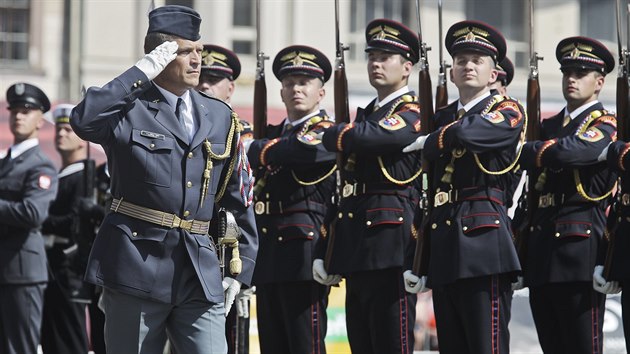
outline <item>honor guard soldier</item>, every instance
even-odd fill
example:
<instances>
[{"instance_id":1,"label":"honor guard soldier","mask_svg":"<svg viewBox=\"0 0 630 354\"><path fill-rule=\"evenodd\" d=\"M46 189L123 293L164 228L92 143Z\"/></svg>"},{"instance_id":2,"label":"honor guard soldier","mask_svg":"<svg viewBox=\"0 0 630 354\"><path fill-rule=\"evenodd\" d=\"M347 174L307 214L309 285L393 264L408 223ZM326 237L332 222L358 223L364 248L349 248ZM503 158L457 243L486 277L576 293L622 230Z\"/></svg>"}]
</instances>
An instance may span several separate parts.
<instances>
[{"instance_id":1,"label":"honor guard soldier","mask_svg":"<svg viewBox=\"0 0 630 354\"><path fill-rule=\"evenodd\" d=\"M497 79L494 83L490 85L491 89L497 90L500 95L507 96L507 89L508 85L512 82L514 75L514 68L513 64L509 58L505 57L501 62L496 65L496 69L498 70L498 74Z\"/></svg>"},{"instance_id":2,"label":"honor guard soldier","mask_svg":"<svg viewBox=\"0 0 630 354\"><path fill-rule=\"evenodd\" d=\"M239 118L224 102L196 92L202 63L199 29L201 20L197 12L187 7L173 5L156 8L149 13L149 24L145 42L145 56L132 67L101 88L90 88L71 115L71 123L76 133L82 138L102 145L106 151L111 179L112 205L99 230L89 259L86 280L103 287L102 303L106 317L105 331L107 351L114 353L161 353L167 337L178 353L223 353L227 351L225 336L225 317L242 283L248 284L253 273L257 244L254 215L251 206L251 170L244 151L239 144ZM214 208L223 207L233 212L238 223L241 270L236 267L222 279L220 265L214 241L208 231Z\"/></svg>"},{"instance_id":3,"label":"honor guard soldier","mask_svg":"<svg viewBox=\"0 0 630 354\"><path fill-rule=\"evenodd\" d=\"M620 186L621 192L617 192L614 208L609 211L609 219L608 230L613 233L606 261L609 265L608 274L603 274L604 267L601 262L595 267L593 284L596 291L606 294L614 294L624 289L630 289L630 268L628 255L630 251L630 241L627 236L630 231L630 178L627 173L630 169L630 143L622 141L615 141L604 150L604 156L600 155L600 159L606 156L609 168L619 174L621 182ZM630 348L630 291L623 291L621 295L622 314L623 326L626 348Z\"/></svg>"},{"instance_id":4,"label":"honor guard soldier","mask_svg":"<svg viewBox=\"0 0 630 354\"><path fill-rule=\"evenodd\" d=\"M229 49L216 45L206 44L202 52L201 76L196 89L208 95L220 99L230 106L235 87L235 81L241 73L241 64L236 54ZM226 335L228 347L228 354L247 354L249 350L249 300L254 291L255 287L241 289L235 300L235 305L231 309L226 319ZM243 127L240 135L241 143L252 138L252 129L249 123L241 119L240 122Z\"/></svg>"},{"instance_id":5,"label":"honor guard soldier","mask_svg":"<svg viewBox=\"0 0 630 354\"><path fill-rule=\"evenodd\" d=\"M330 206L335 186L335 154L326 150L317 134L334 124L320 105L325 96L324 84L331 77L332 69L328 58L318 50L307 46L295 45L282 49L273 60L273 72L281 84L280 94L286 108L287 117L281 124L267 126L267 138L252 140L248 153L253 168L257 170L255 209L260 245L254 276L256 288L258 328L261 354L286 353L326 353L324 341L327 329L327 316L326 311L329 288L314 281L312 267L316 242L322 237L321 230L325 214Z\"/></svg>"},{"instance_id":6,"label":"honor guard soldier","mask_svg":"<svg viewBox=\"0 0 630 354\"><path fill-rule=\"evenodd\" d=\"M343 152L345 162L341 174L341 193L338 209L329 230L335 234L326 239L329 257L326 270L322 259L316 259L313 264L317 279L324 283L332 283L335 279L330 274L346 277L346 317L348 336L352 353L412 353L414 346L414 334L416 294L405 293L402 275L404 270L411 268L415 244L414 238L416 226L411 224L419 213L420 178L421 169L419 155L402 153L402 148L415 140L420 132L419 104L415 95L407 85L414 64L419 61L419 44L417 35L403 24L386 19L376 19L369 23L366 30L368 61L367 67L370 84L377 90L377 97L363 109L359 108L355 122L329 128L323 135L323 143L327 150Z\"/></svg>"},{"instance_id":7,"label":"honor guard soldier","mask_svg":"<svg viewBox=\"0 0 630 354\"><path fill-rule=\"evenodd\" d=\"M496 29L482 22L463 21L450 26L445 38L445 46L453 58L451 80L458 89L459 99L435 114L436 131L417 140L406 151L424 147L423 156L433 163L434 200L429 233L430 254L427 284L432 289L440 353L496 353L509 351L509 323L512 297L511 282L521 267L512 241L511 224L506 207L511 201L512 175L518 160L518 145L525 122L525 110L516 99L501 95L490 87L498 78L499 72L495 66L505 58L506 40ZM411 274L407 278L407 288L412 291L422 290L423 281Z\"/></svg>"},{"instance_id":8,"label":"honor guard soldier","mask_svg":"<svg viewBox=\"0 0 630 354\"><path fill-rule=\"evenodd\" d=\"M556 56L562 72L562 89L567 106L556 115L541 121L541 141L526 142L521 158L521 165L534 180L538 199L527 203L538 203L528 230L524 268L524 284L529 287L530 304L540 343L544 353L601 353L603 345L603 324L605 295L593 290L593 270L596 264L603 264L607 244L605 240L606 210L610 204L616 176L599 157L603 149L616 139L616 117L597 100L605 81L605 75L614 69L614 58L605 46L593 39L582 37L570 37L558 42Z\"/></svg>"},{"instance_id":9,"label":"honor guard soldier","mask_svg":"<svg viewBox=\"0 0 630 354\"><path fill-rule=\"evenodd\" d=\"M39 343L45 289L48 279L46 252L40 229L48 214L48 209L57 192L57 174L53 163L44 155L39 146L38 132L44 123L44 113L50 109L49 99L42 90L32 84L18 83L9 87L6 97L10 113L9 127L14 139L14 143L0 163L0 352L4 354L36 354Z\"/></svg>"},{"instance_id":10,"label":"honor guard soldier","mask_svg":"<svg viewBox=\"0 0 630 354\"><path fill-rule=\"evenodd\" d=\"M49 215L43 225L42 230L46 243L48 263L53 276L45 290L41 342L43 353L88 353L88 339L86 323L86 304L91 301L91 284L84 283L85 264L79 259L80 255L78 251L79 245L89 244L91 242L80 242L79 238L91 236L79 234L77 226L80 218L81 198L85 193L86 177L84 168L87 157L87 143L79 138L72 129L69 122L70 113L74 106L70 104L59 104L53 111L53 118L55 125L55 147L61 157L62 166L58 175L59 185L56 197L49 209Z\"/></svg>"}]
</instances>

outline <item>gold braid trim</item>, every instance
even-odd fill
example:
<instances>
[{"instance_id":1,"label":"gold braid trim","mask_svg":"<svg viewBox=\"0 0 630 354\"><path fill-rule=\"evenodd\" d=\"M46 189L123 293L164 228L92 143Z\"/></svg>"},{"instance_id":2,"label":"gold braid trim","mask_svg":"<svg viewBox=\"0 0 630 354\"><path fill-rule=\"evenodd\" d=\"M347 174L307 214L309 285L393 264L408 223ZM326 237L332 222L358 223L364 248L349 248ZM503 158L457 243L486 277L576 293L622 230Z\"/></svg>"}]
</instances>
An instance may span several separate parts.
<instances>
[{"instance_id":1,"label":"gold braid trim","mask_svg":"<svg viewBox=\"0 0 630 354\"><path fill-rule=\"evenodd\" d=\"M382 156L378 156L377 159L382 173L386 178L388 180L393 183L400 185L404 185L409 183L416 179L422 172L423 171L422 167L412 176L409 178L405 180L398 180L391 176L386 169L382 160Z\"/></svg>"},{"instance_id":2,"label":"gold braid trim","mask_svg":"<svg viewBox=\"0 0 630 354\"><path fill-rule=\"evenodd\" d=\"M376 156L382 173L385 178L389 181L395 184L400 185L404 185L409 183L415 180L423 171L422 167L412 176L410 178L403 180L398 180L389 174L383 163L382 156ZM416 97L411 95L405 94L399 99L394 103L385 116L388 117L392 115L398 106L402 104L414 103L416 101Z\"/></svg>"},{"instance_id":3,"label":"gold braid trim","mask_svg":"<svg viewBox=\"0 0 630 354\"><path fill-rule=\"evenodd\" d=\"M232 144L236 129L240 122L236 113L232 111L231 116L232 121L230 129L228 133L227 140L227 145L225 153L221 155L217 155L211 150L208 142L207 150L208 154L208 158L212 157L218 160L223 160L230 156ZM215 197L215 202L219 203L219 200L223 197L233 171L236 160L236 154L238 153L238 149L235 149L229 167L228 172L225 179L223 184L219 192Z\"/></svg>"},{"instance_id":4,"label":"gold braid trim","mask_svg":"<svg viewBox=\"0 0 630 354\"><path fill-rule=\"evenodd\" d=\"M588 201L593 202L597 202L609 197L616 188L617 182L615 184L608 192L603 195L595 197L592 197L587 194L582 184L578 169L573 169L574 180L578 194L583 198ZM598 118L602 116L602 112L598 110L592 112L588 117L580 126L576 134L577 135L583 134L589 127L592 122Z\"/></svg>"},{"instance_id":5,"label":"gold braid trim","mask_svg":"<svg viewBox=\"0 0 630 354\"><path fill-rule=\"evenodd\" d=\"M526 112L522 112L524 113L524 123L522 129L520 140L520 146L518 150L517 155L515 159L509 166L502 170L498 171L491 171L486 168L481 162L478 156L478 154L474 153L473 154L475 162L481 171L489 175L501 175L512 171L517 164L519 160L524 145L525 137L525 132L528 122L528 117ZM490 105L481 113L484 114L488 113L496 104L504 100L505 98L499 95L494 95L494 99Z\"/></svg>"},{"instance_id":6,"label":"gold braid trim","mask_svg":"<svg viewBox=\"0 0 630 354\"><path fill-rule=\"evenodd\" d=\"M329 170L326 174L319 178L313 181L303 181L298 178L293 170L291 170L291 173L294 180L299 184L303 186L310 186L315 185L321 182L330 176L336 170L337 166L335 165L334 164L330 171Z\"/></svg>"}]
</instances>

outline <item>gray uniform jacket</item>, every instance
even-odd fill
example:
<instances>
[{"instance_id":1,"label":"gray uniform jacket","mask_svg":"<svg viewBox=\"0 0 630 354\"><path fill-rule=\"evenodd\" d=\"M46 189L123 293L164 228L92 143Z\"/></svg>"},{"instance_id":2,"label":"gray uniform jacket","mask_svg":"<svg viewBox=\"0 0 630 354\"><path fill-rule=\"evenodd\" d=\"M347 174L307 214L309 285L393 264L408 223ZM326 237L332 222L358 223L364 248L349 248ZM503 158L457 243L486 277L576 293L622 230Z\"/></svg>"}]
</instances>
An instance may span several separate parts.
<instances>
[{"instance_id":1,"label":"gray uniform jacket","mask_svg":"<svg viewBox=\"0 0 630 354\"><path fill-rule=\"evenodd\" d=\"M229 142L228 135L234 124L229 107L220 101L194 91L190 91L194 115L199 127L191 142L174 114L174 110L158 90L139 69L134 66L101 88L89 88L82 102L72 112L71 123L76 133L82 138L102 145L106 153L111 174L111 190L113 197L144 207L178 215L181 219L207 221L212 218L217 193L221 193L225 179L229 179L226 190L217 204L233 212L242 232L239 249L243 265L242 273L234 278L246 284L250 283L253 272L258 244L251 198L247 192L251 187L251 179L247 175L249 167L245 154L238 147L238 133ZM175 295L172 290L183 267L192 264L208 301L216 303L224 300L219 264L214 244L207 234L195 234L181 229L160 226L113 211L104 219L92 249L86 274L87 281L132 295L164 302L174 302ZM207 140L214 155L223 155L227 148L232 150L225 159L213 159L206 197L201 206L204 170L207 166L207 147L203 144Z\"/></svg>"},{"instance_id":2,"label":"gray uniform jacket","mask_svg":"<svg viewBox=\"0 0 630 354\"><path fill-rule=\"evenodd\" d=\"M38 145L26 151L11 161L0 160L0 284L29 284L42 283L48 281L48 274L46 266L46 254L40 228L47 216L50 203L54 200L57 190L57 173L53 164L42 152Z\"/></svg>"}]
</instances>

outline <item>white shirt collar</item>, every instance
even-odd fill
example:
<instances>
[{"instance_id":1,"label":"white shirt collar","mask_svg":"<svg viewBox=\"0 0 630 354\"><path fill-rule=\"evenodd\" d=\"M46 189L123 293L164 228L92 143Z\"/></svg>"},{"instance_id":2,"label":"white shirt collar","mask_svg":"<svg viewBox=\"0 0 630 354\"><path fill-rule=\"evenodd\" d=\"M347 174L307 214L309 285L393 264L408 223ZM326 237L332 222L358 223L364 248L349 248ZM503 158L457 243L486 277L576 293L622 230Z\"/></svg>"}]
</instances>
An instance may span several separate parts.
<instances>
[{"instance_id":1,"label":"white shirt collar","mask_svg":"<svg viewBox=\"0 0 630 354\"><path fill-rule=\"evenodd\" d=\"M319 109L295 121L291 122L290 122L288 118L286 119L285 120L283 126L287 126L285 125L290 124L293 126L295 126L299 125L308 119L319 114L320 110Z\"/></svg>"},{"instance_id":2,"label":"white shirt collar","mask_svg":"<svg viewBox=\"0 0 630 354\"><path fill-rule=\"evenodd\" d=\"M382 100L380 102L377 96L375 103L375 107L377 104L380 108L384 106L391 101L400 96L406 93L410 92L410 90L408 86L403 86L403 87L399 89L386 97Z\"/></svg>"},{"instance_id":3,"label":"white shirt collar","mask_svg":"<svg viewBox=\"0 0 630 354\"><path fill-rule=\"evenodd\" d=\"M155 84L155 85L165 98L170 106L172 107L174 113L177 106L177 102L180 97L183 100L184 106L181 112L187 132L189 137L189 141L191 141L198 127L193 115L191 98L190 91L186 90L182 96L177 96L171 92L166 90Z\"/></svg>"},{"instance_id":4,"label":"white shirt collar","mask_svg":"<svg viewBox=\"0 0 630 354\"><path fill-rule=\"evenodd\" d=\"M191 101L190 95L188 89L182 96L178 96L154 83L155 85L165 98L170 106L174 109L173 110L174 112L177 105L177 102L178 98L182 98L185 104L187 109L192 106Z\"/></svg>"},{"instance_id":5,"label":"white shirt collar","mask_svg":"<svg viewBox=\"0 0 630 354\"><path fill-rule=\"evenodd\" d=\"M592 106L598 103L599 103L598 99L593 101L589 102L579 107L572 112L568 113L568 108L566 107L565 107L563 116L565 116L568 114L570 115L571 120L578 116L587 109Z\"/></svg>"},{"instance_id":6,"label":"white shirt collar","mask_svg":"<svg viewBox=\"0 0 630 354\"><path fill-rule=\"evenodd\" d=\"M38 145L40 141L36 138L32 138L21 142L15 145L11 146L10 150L11 154L11 159L15 159L16 158L26 151Z\"/></svg>"},{"instance_id":7,"label":"white shirt collar","mask_svg":"<svg viewBox=\"0 0 630 354\"><path fill-rule=\"evenodd\" d=\"M487 91L486 93L474 99L467 104L466 105L462 105L461 101L458 101L458 112L462 107L467 112L484 99L491 95L491 91Z\"/></svg>"},{"instance_id":8,"label":"white shirt collar","mask_svg":"<svg viewBox=\"0 0 630 354\"><path fill-rule=\"evenodd\" d=\"M84 170L85 163L83 161L79 161L71 164L62 169L59 173L58 176L60 178L79 172Z\"/></svg>"}]
</instances>

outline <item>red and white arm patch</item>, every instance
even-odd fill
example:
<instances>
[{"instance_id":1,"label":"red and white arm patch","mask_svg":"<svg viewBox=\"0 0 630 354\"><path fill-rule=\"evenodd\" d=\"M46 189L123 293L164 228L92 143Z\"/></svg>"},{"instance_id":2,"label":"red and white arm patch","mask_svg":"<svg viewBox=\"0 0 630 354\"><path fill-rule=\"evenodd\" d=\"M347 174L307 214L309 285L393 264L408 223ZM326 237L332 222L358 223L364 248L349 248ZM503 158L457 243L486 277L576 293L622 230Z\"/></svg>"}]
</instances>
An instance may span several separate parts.
<instances>
[{"instance_id":1,"label":"red and white arm patch","mask_svg":"<svg viewBox=\"0 0 630 354\"><path fill-rule=\"evenodd\" d=\"M578 136L578 138L585 141L592 142L596 142L603 139L604 135L598 128L593 126Z\"/></svg>"},{"instance_id":2,"label":"red and white arm patch","mask_svg":"<svg viewBox=\"0 0 630 354\"><path fill-rule=\"evenodd\" d=\"M379 125L383 128L387 130L394 131L404 128L407 125L405 121L398 114L394 114L394 115L384 118L379 121Z\"/></svg>"}]
</instances>

